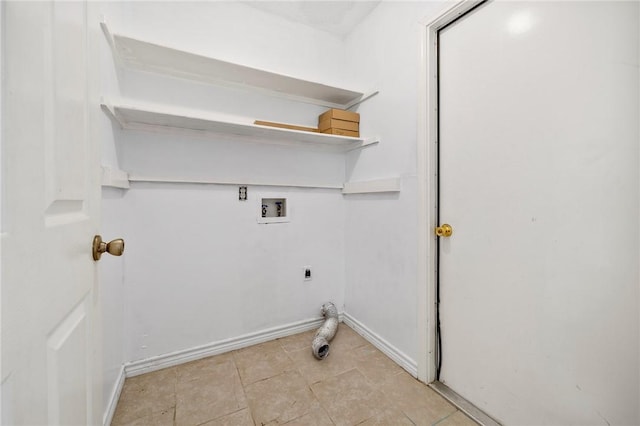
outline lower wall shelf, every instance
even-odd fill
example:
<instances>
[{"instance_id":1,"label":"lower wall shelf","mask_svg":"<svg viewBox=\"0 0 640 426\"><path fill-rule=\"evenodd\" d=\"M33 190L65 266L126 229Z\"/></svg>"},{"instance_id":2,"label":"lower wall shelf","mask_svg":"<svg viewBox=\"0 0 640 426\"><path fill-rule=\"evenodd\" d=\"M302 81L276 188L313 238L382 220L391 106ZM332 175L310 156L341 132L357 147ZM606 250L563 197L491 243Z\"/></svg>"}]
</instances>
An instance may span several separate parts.
<instances>
[{"instance_id":1,"label":"lower wall shelf","mask_svg":"<svg viewBox=\"0 0 640 426\"><path fill-rule=\"evenodd\" d=\"M401 192L401 177L395 177L393 178L381 179L365 181L351 182L346 182L341 193L346 194L383 193L394 192Z\"/></svg>"},{"instance_id":2,"label":"lower wall shelf","mask_svg":"<svg viewBox=\"0 0 640 426\"><path fill-rule=\"evenodd\" d=\"M102 109L117 123L124 129L170 133L181 132L187 132L202 135L223 135L228 137L241 138L273 144L303 147L318 147L337 151L346 152L380 142L378 138L358 138L286 129L256 125L249 122L231 121L210 116L205 113L178 109L164 109L160 107L113 105L103 102Z\"/></svg>"}]
</instances>

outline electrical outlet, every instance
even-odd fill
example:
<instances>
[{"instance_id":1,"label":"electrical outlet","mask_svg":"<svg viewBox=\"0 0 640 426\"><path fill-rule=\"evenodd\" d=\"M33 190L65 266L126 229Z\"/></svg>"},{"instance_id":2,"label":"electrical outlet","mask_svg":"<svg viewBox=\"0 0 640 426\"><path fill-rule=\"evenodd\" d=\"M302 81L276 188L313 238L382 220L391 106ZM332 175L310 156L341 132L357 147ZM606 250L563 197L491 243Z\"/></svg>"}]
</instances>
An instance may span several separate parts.
<instances>
[{"instance_id":1,"label":"electrical outlet","mask_svg":"<svg viewBox=\"0 0 640 426\"><path fill-rule=\"evenodd\" d=\"M247 187L245 186L240 186L239 189L239 200L242 201L246 201L247 199Z\"/></svg>"},{"instance_id":2,"label":"electrical outlet","mask_svg":"<svg viewBox=\"0 0 640 426\"><path fill-rule=\"evenodd\" d=\"M310 281L312 278L312 271L311 266L305 266L304 268L303 266L304 274L304 280L306 281Z\"/></svg>"}]
</instances>

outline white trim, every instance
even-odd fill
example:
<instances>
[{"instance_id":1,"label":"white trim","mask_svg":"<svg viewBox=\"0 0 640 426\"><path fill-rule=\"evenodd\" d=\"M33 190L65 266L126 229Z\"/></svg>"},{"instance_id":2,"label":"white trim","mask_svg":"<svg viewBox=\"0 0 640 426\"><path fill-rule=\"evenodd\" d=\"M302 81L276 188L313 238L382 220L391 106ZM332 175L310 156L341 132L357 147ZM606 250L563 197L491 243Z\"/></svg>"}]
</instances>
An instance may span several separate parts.
<instances>
[{"instance_id":1,"label":"white trim","mask_svg":"<svg viewBox=\"0 0 640 426\"><path fill-rule=\"evenodd\" d=\"M113 169L108 166L102 166L102 176L101 187L111 187L123 189L129 189L129 178L127 173L121 170L117 169Z\"/></svg>"},{"instance_id":2,"label":"white trim","mask_svg":"<svg viewBox=\"0 0 640 426\"><path fill-rule=\"evenodd\" d=\"M311 330L320 326L324 320L323 318L313 318L260 331L191 348L128 363L124 367L126 377L132 377L215 355L273 340L279 338Z\"/></svg>"},{"instance_id":3,"label":"white trim","mask_svg":"<svg viewBox=\"0 0 640 426\"><path fill-rule=\"evenodd\" d=\"M435 299L437 265L436 252L436 237L429 231L436 226L437 214L437 97L437 34L440 29L459 18L482 2L478 0L462 0L445 10L435 18L422 24L420 50L419 94L417 151L418 201L418 270L417 274L418 316L418 379L428 383L435 380Z\"/></svg>"},{"instance_id":4,"label":"white trim","mask_svg":"<svg viewBox=\"0 0 640 426\"><path fill-rule=\"evenodd\" d=\"M417 377L418 372L416 362L404 353L387 341L378 335L352 316L345 312L343 315L343 322L363 337L395 362L414 377Z\"/></svg>"},{"instance_id":5,"label":"white trim","mask_svg":"<svg viewBox=\"0 0 640 426\"><path fill-rule=\"evenodd\" d=\"M378 193L383 192L401 192L401 177L395 177L393 178L381 179L365 181L351 182L345 182L342 192L344 194Z\"/></svg>"},{"instance_id":6,"label":"white trim","mask_svg":"<svg viewBox=\"0 0 640 426\"><path fill-rule=\"evenodd\" d=\"M470 418L480 425L485 426L500 426L502 425L479 408L471 403L441 382L432 382L429 386L436 392L451 403Z\"/></svg>"},{"instance_id":7,"label":"white trim","mask_svg":"<svg viewBox=\"0 0 640 426\"><path fill-rule=\"evenodd\" d=\"M234 179L229 180L219 179L197 178L186 178L156 177L137 175L131 174L128 179L130 183L161 183L184 184L199 184L245 186L285 187L321 189L333 189L340 190L344 187L339 184L332 185L330 184L325 185L321 184L306 183L266 182L260 182L248 180Z\"/></svg>"},{"instance_id":8,"label":"white trim","mask_svg":"<svg viewBox=\"0 0 640 426\"><path fill-rule=\"evenodd\" d=\"M105 412L103 418L103 422L104 426L109 426L113 419L119 398L121 394L124 385L125 379L125 371L124 366L121 366L118 376L117 380L113 389L107 405L105 408Z\"/></svg>"},{"instance_id":9,"label":"white trim","mask_svg":"<svg viewBox=\"0 0 640 426\"><path fill-rule=\"evenodd\" d=\"M4 232L3 213L3 179L2 177L4 173L3 171L2 152L4 151L3 124L2 120L3 116L3 112L4 82L4 77L0 81L0 240L2 240L5 236ZM5 72L4 63L4 31L0 30L0 73L4 76ZM3 412L4 401L3 396L4 380L0 385L0 423L2 423L2 419L4 419ZM0 6L0 26L4 25L4 2ZM4 242L0 241L0 260L5 258L2 255L2 247L4 246ZM0 319L2 311L1 307L2 295L3 291L0 290ZM0 380L6 379L2 373L2 368L0 368ZM0 274L0 289L4 289L2 286L2 274ZM2 353L2 338L0 335L0 353Z\"/></svg>"}]
</instances>

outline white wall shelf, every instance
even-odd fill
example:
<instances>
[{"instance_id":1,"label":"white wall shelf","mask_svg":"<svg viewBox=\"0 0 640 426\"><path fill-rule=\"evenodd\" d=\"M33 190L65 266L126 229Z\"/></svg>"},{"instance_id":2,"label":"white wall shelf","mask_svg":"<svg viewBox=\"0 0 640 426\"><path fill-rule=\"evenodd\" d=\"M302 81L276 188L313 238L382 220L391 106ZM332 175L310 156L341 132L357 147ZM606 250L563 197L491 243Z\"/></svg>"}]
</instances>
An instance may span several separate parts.
<instances>
[{"instance_id":1,"label":"white wall shelf","mask_svg":"<svg viewBox=\"0 0 640 426\"><path fill-rule=\"evenodd\" d=\"M110 187L122 189L129 189L129 177L127 173L121 170L116 169L106 166L102 166L102 178L101 187Z\"/></svg>"},{"instance_id":2,"label":"white wall shelf","mask_svg":"<svg viewBox=\"0 0 640 426\"><path fill-rule=\"evenodd\" d=\"M341 192L346 195L349 194L381 193L397 193L401 191L401 177L392 177L394 178L381 179L366 181L350 182L346 182Z\"/></svg>"},{"instance_id":3,"label":"white wall shelf","mask_svg":"<svg viewBox=\"0 0 640 426\"><path fill-rule=\"evenodd\" d=\"M279 182L269 181L233 179L207 178L194 177L182 178L163 176L148 176L132 174L128 176L128 182L136 183L181 184L218 185L247 186L281 187L294 188L331 189L342 190L343 185L332 184L312 183L297 181L283 181Z\"/></svg>"},{"instance_id":4,"label":"white wall shelf","mask_svg":"<svg viewBox=\"0 0 640 426\"><path fill-rule=\"evenodd\" d=\"M126 130L137 130L167 133L184 132L202 135L224 135L229 137L280 145L321 148L345 152L371 145L379 142L378 138L358 138L270 127L223 119L204 113L175 108L122 105L113 105L103 102L102 108L108 116Z\"/></svg>"},{"instance_id":5,"label":"white wall shelf","mask_svg":"<svg viewBox=\"0 0 640 426\"><path fill-rule=\"evenodd\" d=\"M228 86L264 92L269 95L334 108L348 109L375 95L377 91L366 94L359 91L345 89L229 62L118 34L112 34L104 20L101 27L111 47L117 63L127 67L224 86Z\"/></svg>"}]
</instances>

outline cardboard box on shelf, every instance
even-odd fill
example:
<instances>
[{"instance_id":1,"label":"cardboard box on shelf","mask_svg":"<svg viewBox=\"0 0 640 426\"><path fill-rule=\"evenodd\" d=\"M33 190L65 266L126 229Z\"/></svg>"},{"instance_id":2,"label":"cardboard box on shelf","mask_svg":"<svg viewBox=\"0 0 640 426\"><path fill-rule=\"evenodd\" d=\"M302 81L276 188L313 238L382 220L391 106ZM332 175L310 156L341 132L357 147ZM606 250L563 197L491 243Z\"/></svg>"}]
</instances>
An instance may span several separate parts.
<instances>
[{"instance_id":1,"label":"cardboard box on shelf","mask_svg":"<svg viewBox=\"0 0 640 426\"><path fill-rule=\"evenodd\" d=\"M328 118L327 118L319 122L318 126L318 130L322 132L323 131L330 128L340 129L354 131L359 131L359 124L360 123L356 122Z\"/></svg>"},{"instance_id":2,"label":"cardboard box on shelf","mask_svg":"<svg viewBox=\"0 0 640 426\"><path fill-rule=\"evenodd\" d=\"M355 137L359 137L359 131L343 130L345 129L343 129L330 128L320 132L327 134L331 134L344 136Z\"/></svg>"},{"instance_id":3,"label":"cardboard box on shelf","mask_svg":"<svg viewBox=\"0 0 640 426\"><path fill-rule=\"evenodd\" d=\"M319 116L318 122L322 122L323 120L330 119L334 119L347 121L358 122L360 121L360 114L353 112L344 110L336 109L330 109Z\"/></svg>"}]
</instances>

